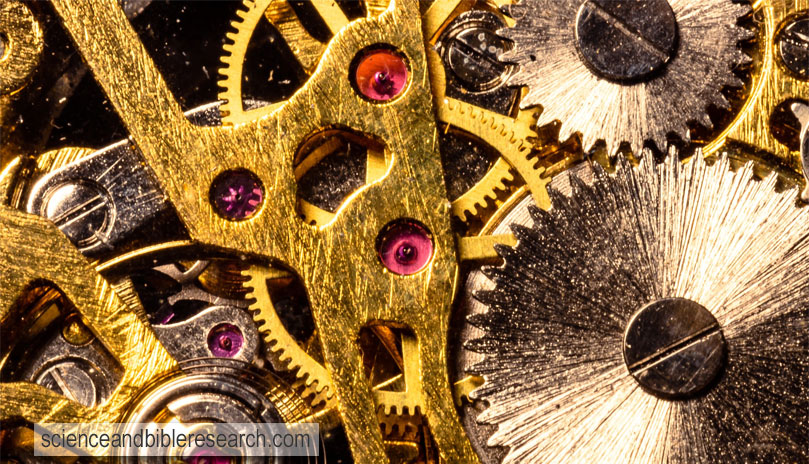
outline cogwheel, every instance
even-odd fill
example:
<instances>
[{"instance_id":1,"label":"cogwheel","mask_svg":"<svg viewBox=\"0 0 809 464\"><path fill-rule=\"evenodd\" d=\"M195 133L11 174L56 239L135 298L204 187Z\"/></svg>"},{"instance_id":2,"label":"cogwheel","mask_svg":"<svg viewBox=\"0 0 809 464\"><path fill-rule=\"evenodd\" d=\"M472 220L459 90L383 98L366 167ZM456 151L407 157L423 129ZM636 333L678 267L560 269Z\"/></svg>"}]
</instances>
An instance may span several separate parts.
<instances>
[{"instance_id":1,"label":"cogwheel","mask_svg":"<svg viewBox=\"0 0 809 464\"><path fill-rule=\"evenodd\" d=\"M400 414L385 414L380 410L377 415L378 420L382 429L382 432L386 439L397 439L395 440L412 439L418 433L422 420L421 414L414 414L410 415Z\"/></svg>"},{"instance_id":2,"label":"cogwheel","mask_svg":"<svg viewBox=\"0 0 809 464\"><path fill-rule=\"evenodd\" d=\"M223 90L218 94L223 103L220 108L223 124L230 125L242 123L270 113L279 107L283 102L248 110L243 106L242 80L245 56L253 33L260 21L265 18L274 25L296 57L306 73L310 74L314 71L327 44L316 39L305 29L287 0L243 0L243 8L235 12L239 18L230 23L234 31L225 34L230 42L223 45L223 55L219 58L223 65L219 71L222 78L218 84ZM332 0L311 0L308 5L315 10L333 36L349 23L349 19L337 3ZM368 17L378 15L388 7L389 0L366 0L365 5Z\"/></svg>"},{"instance_id":3,"label":"cogwheel","mask_svg":"<svg viewBox=\"0 0 809 464\"><path fill-rule=\"evenodd\" d=\"M452 212L455 216L462 220L467 220L478 215L479 211L493 203L497 199L498 191L504 191L507 189L506 185L515 179L507 162L502 157L497 159L490 169L485 174L473 187L451 202Z\"/></svg>"},{"instance_id":4,"label":"cogwheel","mask_svg":"<svg viewBox=\"0 0 809 464\"><path fill-rule=\"evenodd\" d=\"M453 214L463 220L478 213L479 208L488 206L497 196L497 190L504 190L507 183L514 180L512 170L516 171L525 182L538 204L543 205L549 204L545 187L549 179L543 178L544 168L537 167L537 160L533 155L532 142L538 136L534 130L536 118L535 112L523 111L516 119L446 96L445 91L446 82L442 60L438 54L428 48L428 63L436 110L437 119L442 123L473 135L487 144L499 153L501 157L480 181L452 203Z\"/></svg>"},{"instance_id":5,"label":"cogwheel","mask_svg":"<svg viewBox=\"0 0 809 464\"><path fill-rule=\"evenodd\" d=\"M267 280L284 276L287 272L262 266L252 265L241 274L248 279L243 285L250 290L246 297L255 301L249 307L258 326L259 330L271 353L287 370L295 373L300 385L305 391L304 396L313 406L334 407L335 400L330 376L326 368L311 357L287 331L277 313L272 302L267 285Z\"/></svg>"},{"instance_id":6,"label":"cogwheel","mask_svg":"<svg viewBox=\"0 0 809 464\"><path fill-rule=\"evenodd\" d=\"M402 335L401 342L403 369L404 391L396 391L384 390L378 387L373 390L375 401L381 414L388 416L396 415L411 416L418 414L422 409L423 401L421 397L421 390L419 378L419 361L418 342L414 336Z\"/></svg>"},{"instance_id":7,"label":"cogwheel","mask_svg":"<svg viewBox=\"0 0 809 464\"><path fill-rule=\"evenodd\" d=\"M731 0L655 0L651 1L627 0L616 1L596 0L524 0L503 10L517 21L514 26L498 31L501 36L514 42L514 48L500 55L500 60L519 65L519 70L509 78L509 85L528 87L528 93L521 102L521 107L541 106L540 126L560 120L563 141L578 131L581 135L583 148L590 149L597 140L605 141L609 153L614 153L622 142L629 143L634 153L640 153L645 141L653 142L663 151L667 144L667 135L673 133L686 141L690 140L687 124L695 122L712 129L712 123L706 111L710 104L724 109L731 106L720 90L725 86L740 87L744 84L732 71L737 66L751 60L740 48L738 42L751 38L754 34L736 23L751 11L749 6L735 3Z\"/></svg>"},{"instance_id":8,"label":"cogwheel","mask_svg":"<svg viewBox=\"0 0 809 464\"><path fill-rule=\"evenodd\" d=\"M495 288L475 295L487 308L468 321L481 331L465 347L483 357L463 367L486 380L471 396L488 406L476 420L498 427L481 440L509 449L504 462L614 462L806 462L809 457L809 424L805 419L809 370L805 328L809 323L806 296L809 291L809 210L797 202L797 189L777 190L778 175L756 178L752 161L734 169L726 153L710 165L699 152L684 163L673 149L661 164L656 164L648 150L636 168L620 155L613 175L597 165L582 164L555 180L550 189L553 209L544 212L523 201L517 208L531 213L533 226L511 226L519 243L498 249L506 264L485 271Z\"/></svg>"},{"instance_id":9,"label":"cogwheel","mask_svg":"<svg viewBox=\"0 0 809 464\"><path fill-rule=\"evenodd\" d=\"M242 97L242 79L244 59L253 31L263 17L266 10L275 0L244 0L242 8L236 11L237 19L231 22L231 26L235 31L228 32L226 36L229 42L223 45L224 53L219 57L223 65L219 70L221 77L219 85L223 90L219 93L219 97L222 102L220 109L223 125L234 125L252 120L262 114L269 114L281 105L275 104L254 109L249 111L245 109Z\"/></svg>"}]
</instances>

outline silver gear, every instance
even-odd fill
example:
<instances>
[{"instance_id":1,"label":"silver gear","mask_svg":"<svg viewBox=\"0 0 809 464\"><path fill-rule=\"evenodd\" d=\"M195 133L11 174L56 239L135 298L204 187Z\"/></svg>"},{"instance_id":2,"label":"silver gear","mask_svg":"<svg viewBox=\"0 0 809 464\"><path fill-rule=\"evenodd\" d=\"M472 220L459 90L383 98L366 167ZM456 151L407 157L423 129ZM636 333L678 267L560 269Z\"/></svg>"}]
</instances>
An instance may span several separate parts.
<instances>
[{"instance_id":1,"label":"silver gear","mask_svg":"<svg viewBox=\"0 0 809 464\"><path fill-rule=\"evenodd\" d=\"M524 0L504 10L517 21L513 27L502 29L497 33L514 42L514 47L500 56L502 61L518 64L520 69L509 78L508 85L528 86L528 92L521 102L522 109L540 105L543 110L538 122L541 126L557 120L561 122L560 139L565 140L576 132L581 133L583 148L590 149L598 139L605 141L609 152L614 153L622 142L629 142L634 153L639 153L645 141L653 141L659 149L665 150L668 133L674 133L684 140L690 140L687 124L693 121L711 129L712 123L706 111L708 104L729 109L729 103L721 92L723 86L741 87L743 83L732 71L737 65L751 61L738 46L739 42L752 37L752 32L737 24L739 19L750 12L750 7L727 0L668 0L676 22L676 51L659 71L639 81L621 82L600 77L585 63L577 46L577 12L584 7L581 0Z\"/></svg>"},{"instance_id":2,"label":"silver gear","mask_svg":"<svg viewBox=\"0 0 809 464\"><path fill-rule=\"evenodd\" d=\"M553 209L542 212L523 200L506 218L513 222L534 225L512 227L519 240L515 248L500 248L505 265L484 271L494 283L486 283L476 296L483 304L482 311L471 309L466 331L466 358L461 369L484 376L484 383L471 397L488 407L476 417L479 423L497 427L468 431L488 434L473 440L509 450L503 462L638 462L805 462L809 457L809 423L805 420L809 372L805 327L809 324L809 211L796 203L797 190L776 191L776 174L757 180L751 162L733 171L726 155L711 166L698 154L684 164L672 153L657 166L647 152L637 168L620 156L615 174L583 164L571 176L561 176L550 186ZM723 372L699 395L673 400L646 391L625 364L625 330L648 303L678 297L702 304L717 320L728 352Z\"/></svg>"}]
</instances>

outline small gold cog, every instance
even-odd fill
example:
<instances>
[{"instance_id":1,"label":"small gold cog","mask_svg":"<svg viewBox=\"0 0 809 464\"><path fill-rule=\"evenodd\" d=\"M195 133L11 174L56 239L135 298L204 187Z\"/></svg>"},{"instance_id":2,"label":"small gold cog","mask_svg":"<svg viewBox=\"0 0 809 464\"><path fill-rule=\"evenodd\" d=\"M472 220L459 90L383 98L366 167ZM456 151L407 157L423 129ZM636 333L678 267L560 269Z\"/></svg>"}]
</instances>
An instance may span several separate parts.
<instances>
[{"instance_id":1,"label":"small gold cog","mask_svg":"<svg viewBox=\"0 0 809 464\"><path fill-rule=\"evenodd\" d=\"M291 334L285 328L273 305L267 284L268 280L290 276L288 272L274 268L252 265L242 273L248 279L244 284L249 290L246 297L255 301L248 307L270 352L285 369L294 373L304 392L303 396L315 407L329 409L336 406L336 402L330 376L325 367L314 359L302 348Z\"/></svg>"},{"instance_id":2,"label":"small gold cog","mask_svg":"<svg viewBox=\"0 0 809 464\"><path fill-rule=\"evenodd\" d=\"M514 180L512 170L519 174L540 206L549 204L545 186L551 179L544 177L544 168L538 166L538 161L533 150L533 142L538 136L534 129L537 115L534 111L521 110L514 118L497 113L445 95L446 79L443 64L440 57L435 51L428 49L427 55L437 120L446 125L473 135L487 144L499 153L501 157L480 181L452 204L453 215L465 220L471 215L477 214L479 207L486 207L496 198L498 190L505 190L505 184Z\"/></svg>"}]
</instances>

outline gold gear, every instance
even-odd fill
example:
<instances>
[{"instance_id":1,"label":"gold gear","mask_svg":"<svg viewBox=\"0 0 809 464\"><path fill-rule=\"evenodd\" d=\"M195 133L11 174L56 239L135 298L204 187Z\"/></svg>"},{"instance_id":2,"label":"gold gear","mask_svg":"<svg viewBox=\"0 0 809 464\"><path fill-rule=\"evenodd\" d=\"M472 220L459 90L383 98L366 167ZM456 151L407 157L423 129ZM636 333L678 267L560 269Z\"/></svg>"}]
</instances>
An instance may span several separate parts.
<instances>
[{"instance_id":1,"label":"gold gear","mask_svg":"<svg viewBox=\"0 0 809 464\"><path fill-rule=\"evenodd\" d=\"M428 47L428 61L438 121L446 125L472 134L494 148L501 156L475 185L451 203L453 216L465 221L477 216L481 210L493 205L499 193L506 190L508 184L514 181L513 169L525 180L538 202L544 205L547 197L544 187L547 182L543 177L543 168L536 168L536 160L531 159L532 145L528 140L535 140L537 135L533 128L537 115L533 110L520 110L516 118L501 115L467 103L443 96L446 83L443 64L437 54ZM222 77L219 84L224 90L218 95L224 102L220 108L223 124L237 124L254 119L277 109L282 103L245 111L242 104L242 78L245 55L254 30L260 20L265 18L273 24L285 40L306 72L312 73L327 45L314 39L303 27L288 2L281 0L244 0L244 9L237 11L238 19L231 24L235 31L226 35L231 42L224 45L221 60L224 65L220 70ZM312 225L321 225L330 221L334 214L301 200L300 211L306 222ZM313 3L333 33L348 21L341 12L328 7L321 2ZM451 8L431 8L424 14L425 28L434 27L429 25L430 18L446 15L441 22L442 27L458 14L457 9L470 2L458 2ZM387 1L367 2L369 15L377 13L386 7ZM373 163L369 156L369 169Z\"/></svg>"},{"instance_id":2,"label":"gold gear","mask_svg":"<svg viewBox=\"0 0 809 464\"><path fill-rule=\"evenodd\" d=\"M452 202L453 215L464 221L478 214L480 208L490 206L498 196L498 191L506 191L506 185L514 180L512 170L516 170L529 186L539 190L534 196L547 196L542 182L536 179L542 179L543 169L535 167L535 163L531 161L532 146L529 140L535 140L537 135L533 128L536 118L533 112L523 111L515 118L502 115L453 98L445 97L446 80L443 63L437 53L428 49L428 63L434 98L435 109L438 121L446 125L448 130L453 127L473 135L496 150L501 156L483 177L469 190Z\"/></svg>"},{"instance_id":3,"label":"gold gear","mask_svg":"<svg viewBox=\"0 0 809 464\"><path fill-rule=\"evenodd\" d=\"M479 213L479 207L490 206L505 185L513 180L512 170L517 172L527 185L539 207L550 206L546 186L550 179L545 173L545 167L538 167L539 161L533 152L534 142L539 139L535 130L538 114L535 110L519 109L515 117L509 117L445 95L446 77L443 62L433 46L443 30L462 12L472 7L474 2L467 0L452 0L444 2L436 2L423 14L422 21L435 108L437 120L444 124L467 132L482 140L497 151L509 166L504 166L499 160L476 185L452 203L453 214L463 220ZM496 0L497 7L510 3L506 0ZM505 18L508 24L511 18Z\"/></svg>"},{"instance_id":4,"label":"gold gear","mask_svg":"<svg viewBox=\"0 0 809 464\"><path fill-rule=\"evenodd\" d=\"M243 271L243 276L247 278L243 285L249 290L245 298L255 300L249 307L258 326L259 331L270 352L285 369L294 373L304 390L303 396L314 406L325 409L329 409L335 406L335 398L330 376L325 367L310 356L287 331L277 313L272 302L267 285L268 280L290 276L288 272L274 268L256 265L252 265L247 269Z\"/></svg>"},{"instance_id":5,"label":"gold gear","mask_svg":"<svg viewBox=\"0 0 809 464\"><path fill-rule=\"evenodd\" d=\"M393 414L404 415L415 415L422 411L424 406L419 383L419 375L418 342L412 335L401 335L401 341L402 371L404 391L392 391L374 387L374 397L378 408L384 415L389 416Z\"/></svg>"},{"instance_id":6,"label":"gold gear","mask_svg":"<svg viewBox=\"0 0 809 464\"><path fill-rule=\"evenodd\" d=\"M277 2L273 0L243 0L243 8L236 11L238 19L231 22L231 27L236 30L225 35L230 42L223 45L224 54L219 58L224 65L219 71L222 77L218 85L223 89L219 94L219 98L224 101L220 107L223 125L234 125L256 119L258 114L269 114L281 104L276 104L246 112L243 106L241 89L244 58L254 29L262 18L269 5Z\"/></svg>"},{"instance_id":7,"label":"gold gear","mask_svg":"<svg viewBox=\"0 0 809 464\"><path fill-rule=\"evenodd\" d=\"M797 13L809 11L809 0L760 0L753 3L754 17L759 25L759 30L756 37L759 59L754 61L752 93L747 98L742 108L727 128L713 141L704 148L705 155L718 155L729 140L737 141L775 155L796 172L800 172L800 157L798 151L793 151L775 138L769 119L778 104L791 99L805 99L809 92L809 81L798 79L790 75L779 62L778 43L775 36Z\"/></svg>"},{"instance_id":8,"label":"gold gear","mask_svg":"<svg viewBox=\"0 0 809 464\"><path fill-rule=\"evenodd\" d=\"M313 38L298 19L294 11L286 0L243 0L243 9L237 10L238 19L232 21L231 25L235 32L230 32L226 35L230 42L223 45L224 54L219 58L224 65L219 71L222 78L218 83L223 90L218 94L223 103L220 108L223 125L233 125L254 120L277 109L283 102L251 110L245 110L242 103L242 77L245 54L254 30L262 18L266 18L279 32L293 52L306 73L311 75L328 45ZM332 34L336 35L349 21L338 5L333 0L311 0L310 4L315 8ZM369 17L375 16L387 9L389 0L368 0L366 6Z\"/></svg>"},{"instance_id":9,"label":"gold gear","mask_svg":"<svg viewBox=\"0 0 809 464\"><path fill-rule=\"evenodd\" d=\"M325 367L311 356L285 328L273 305L266 281L291 276L287 271L265 266L251 265L242 274L246 279L244 285L248 290L247 299L254 300L249 309L270 352L286 371L293 372L305 391L304 397L319 409L329 409L335 406L336 401L329 373ZM404 391L391 391L383 389L385 384L375 386L373 390L375 401L384 416L397 415L414 415L423 407L418 386L419 373L418 358L418 342L413 336L401 336L402 350Z\"/></svg>"}]
</instances>

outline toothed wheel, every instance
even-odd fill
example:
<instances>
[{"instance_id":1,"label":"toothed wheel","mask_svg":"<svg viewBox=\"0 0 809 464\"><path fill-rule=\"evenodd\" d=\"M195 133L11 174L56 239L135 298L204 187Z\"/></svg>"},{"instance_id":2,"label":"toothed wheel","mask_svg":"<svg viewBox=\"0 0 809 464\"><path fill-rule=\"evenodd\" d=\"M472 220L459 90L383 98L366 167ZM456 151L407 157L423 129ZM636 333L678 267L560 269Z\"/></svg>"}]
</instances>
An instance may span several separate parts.
<instances>
[{"instance_id":1,"label":"toothed wheel","mask_svg":"<svg viewBox=\"0 0 809 464\"><path fill-rule=\"evenodd\" d=\"M562 124L560 137L563 141L578 131L581 135L583 147L588 150L599 140L605 140L609 153L614 153L622 142L628 142L634 153L639 153L645 142L651 141L661 150L665 150L668 134L673 133L686 141L690 139L688 124L694 121L710 129L713 124L706 111L709 104L728 109L729 104L722 92L723 86L741 87L744 83L732 72L735 67L750 60L740 49L739 42L751 38L752 32L738 25L738 20L750 12L750 7L727 0L626 0L616 1L594 0L524 0L505 9L516 20L515 26L498 31L501 36L514 42L514 48L500 55L502 61L519 64L519 70L509 78L509 85L527 86L528 92L519 105L523 108L541 106L540 126L559 120Z\"/></svg>"},{"instance_id":2,"label":"toothed wheel","mask_svg":"<svg viewBox=\"0 0 809 464\"><path fill-rule=\"evenodd\" d=\"M805 419L809 375L805 327L809 321L806 298L809 287L809 210L796 203L797 189L776 190L776 174L757 180L752 162L735 169L726 154L711 165L699 154L682 163L673 150L662 164L655 164L648 151L637 168L620 156L614 175L597 166L583 165L552 183L552 210L542 212L524 201L507 217L509 221L533 226L513 225L518 245L498 249L506 264L485 271L492 282L476 295L483 306L472 312L466 332L465 372L481 374L486 381L471 396L486 405L476 421L485 426L468 432L486 435L472 440L508 450L504 462L648 462L802 462L809 459L809 429Z\"/></svg>"},{"instance_id":3,"label":"toothed wheel","mask_svg":"<svg viewBox=\"0 0 809 464\"><path fill-rule=\"evenodd\" d=\"M288 332L276 311L269 293L267 280L287 276L285 271L254 265L245 270L243 274L248 280L243 284L251 290L245 297L253 301L249 308L259 328L261 335L267 346L269 352L285 370L293 372L297 378L296 386L303 390L303 395L312 406L321 409L328 409L335 406L335 400L329 374L325 367L314 359L301 347L293 336Z\"/></svg>"}]
</instances>

